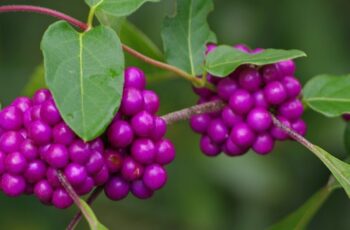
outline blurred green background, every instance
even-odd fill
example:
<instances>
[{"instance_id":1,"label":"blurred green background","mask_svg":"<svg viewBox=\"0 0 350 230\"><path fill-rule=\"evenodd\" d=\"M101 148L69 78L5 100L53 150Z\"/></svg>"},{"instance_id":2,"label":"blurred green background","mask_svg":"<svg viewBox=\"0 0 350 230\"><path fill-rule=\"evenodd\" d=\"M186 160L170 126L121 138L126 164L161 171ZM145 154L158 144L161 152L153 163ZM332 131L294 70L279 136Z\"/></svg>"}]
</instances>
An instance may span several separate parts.
<instances>
[{"instance_id":1,"label":"blurred green background","mask_svg":"<svg viewBox=\"0 0 350 230\"><path fill-rule=\"evenodd\" d=\"M173 164L168 167L169 179L167 186L148 201L141 201L131 197L121 202L112 202L101 196L93 206L101 221L112 229L153 229L189 229L193 230L230 229L264 229L299 206L312 194L327 182L329 172L312 154L294 142L279 144L271 155L263 157L251 153L239 158L229 158L223 155L212 159L203 156L198 149L198 136L192 133L186 122L169 127L168 135L177 146L177 157ZM303 50L308 54L308 58L298 60L298 77L304 82L319 73L328 73L341 74L350 72L350 21L348 20L350 1L344 0L293 0L216 0L215 10L210 16L211 27L217 33L220 43L231 44L243 42L253 47L294 48ZM18 96L36 66L42 61L39 45L41 37L47 26L55 20L45 16L25 13L0 15L0 98L5 105ZM76 211L75 207L65 211L43 206L34 197L24 197L11 199L0 194L0 229L63 229ZM305 117L309 125L308 138L339 157L345 157L342 137L345 124L339 119L328 119L307 110ZM339 190L333 194L310 224L309 229L350 229L350 203L343 191ZM152 81L149 87L155 89L161 96L162 114L192 105L196 100L188 83L180 79L173 79L165 81ZM162 18L171 10L172 0L164 0L158 4L147 4L138 12L129 19L138 26L161 47L160 30ZM57 9L85 20L88 10L83 1L62 0L58 1L28 0L24 1L6 0L0 4L22 3L40 5ZM87 225L83 222L78 229L86 229Z\"/></svg>"}]
</instances>

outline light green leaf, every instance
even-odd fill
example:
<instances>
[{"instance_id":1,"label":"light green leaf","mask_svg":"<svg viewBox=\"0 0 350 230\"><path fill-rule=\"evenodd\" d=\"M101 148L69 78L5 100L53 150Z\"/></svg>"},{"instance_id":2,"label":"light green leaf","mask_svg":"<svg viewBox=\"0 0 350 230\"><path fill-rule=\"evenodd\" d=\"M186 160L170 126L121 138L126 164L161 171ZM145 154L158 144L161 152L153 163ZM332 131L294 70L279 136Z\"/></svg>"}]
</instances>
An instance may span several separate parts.
<instances>
[{"instance_id":1,"label":"light green leaf","mask_svg":"<svg viewBox=\"0 0 350 230\"><path fill-rule=\"evenodd\" d=\"M211 42L215 42L215 36L212 31L211 31L207 22L207 17L214 7L211 0L177 0L177 14L173 17L166 18L163 24L162 35L167 62L189 73L194 76L199 75L203 72L203 63L205 56L206 43Z\"/></svg>"},{"instance_id":2,"label":"light green leaf","mask_svg":"<svg viewBox=\"0 0 350 230\"><path fill-rule=\"evenodd\" d=\"M51 25L44 35L41 46L44 54L44 58L46 82L49 88L52 92L56 103L63 118L75 132L75 133L86 141L89 141L102 134L113 118L120 105L123 87L123 81L124 59L120 41L115 32L107 27L100 26L83 33L79 33L72 28L68 23L60 21Z\"/></svg>"},{"instance_id":3,"label":"light green leaf","mask_svg":"<svg viewBox=\"0 0 350 230\"><path fill-rule=\"evenodd\" d=\"M85 1L92 9L96 11L97 14L112 15L118 17L122 17L127 16L131 14L139 8L145 3L148 2L157 2L160 0L85 0Z\"/></svg>"},{"instance_id":4,"label":"light green leaf","mask_svg":"<svg viewBox=\"0 0 350 230\"><path fill-rule=\"evenodd\" d=\"M331 117L339 116L345 113L350 113L350 75L342 76L325 75L321 75L313 78L306 84L303 90L304 101L309 107L318 112L326 116Z\"/></svg>"},{"instance_id":5,"label":"light green leaf","mask_svg":"<svg viewBox=\"0 0 350 230\"><path fill-rule=\"evenodd\" d=\"M108 228L104 226L104 225L100 223L95 214L89 205L82 199L80 199L81 204L88 214L90 218L92 218L91 224L90 222L88 222L91 230L108 230Z\"/></svg>"},{"instance_id":6,"label":"light green leaf","mask_svg":"<svg viewBox=\"0 0 350 230\"><path fill-rule=\"evenodd\" d=\"M34 71L32 75L30 77L22 92L23 95L28 96L30 97L34 95L34 94L38 89L47 88L46 84L45 83L45 73L43 64L40 64Z\"/></svg>"},{"instance_id":7,"label":"light green leaf","mask_svg":"<svg viewBox=\"0 0 350 230\"><path fill-rule=\"evenodd\" d=\"M297 50L285 50L271 49L267 49L260 53L256 54L249 54L238 50L230 46L225 45L221 45L216 48L213 52L209 53L206 59L206 70L210 73L216 76L222 77L226 77L241 65L247 64L251 64L259 66L270 64L286 60L293 59L307 56L304 52Z\"/></svg>"}]
</instances>

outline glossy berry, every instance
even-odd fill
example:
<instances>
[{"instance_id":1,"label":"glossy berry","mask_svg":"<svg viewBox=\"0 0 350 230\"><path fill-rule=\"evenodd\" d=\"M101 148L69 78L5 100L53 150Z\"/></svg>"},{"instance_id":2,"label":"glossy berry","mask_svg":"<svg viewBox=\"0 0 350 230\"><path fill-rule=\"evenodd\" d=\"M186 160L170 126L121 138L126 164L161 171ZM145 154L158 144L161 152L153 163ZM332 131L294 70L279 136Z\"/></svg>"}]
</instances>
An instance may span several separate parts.
<instances>
[{"instance_id":1,"label":"glossy berry","mask_svg":"<svg viewBox=\"0 0 350 230\"><path fill-rule=\"evenodd\" d=\"M88 161L85 166L88 174L93 176L94 175L98 173L102 168L105 165L104 160L104 159L101 153L97 151L93 151Z\"/></svg>"},{"instance_id":2,"label":"glossy berry","mask_svg":"<svg viewBox=\"0 0 350 230\"><path fill-rule=\"evenodd\" d=\"M154 140L156 141L161 139L166 133L167 129L167 125L164 119L160 118L162 117L155 116L154 119L154 128L151 135L153 139Z\"/></svg>"},{"instance_id":3,"label":"glossy berry","mask_svg":"<svg viewBox=\"0 0 350 230\"><path fill-rule=\"evenodd\" d=\"M283 75L289 76L293 76L296 70L296 68L295 64L293 60L287 60L285 61L284 61L277 63L279 69Z\"/></svg>"},{"instance_id":4,"label":"glossy berry","mask_svg":"<svg viewBox=\"0 0 350 230\"><path fill-rule=\"evenodd\" d=\"M280 115L290 120L294 120L300 118L302 115L304 111L304 108L302 103L299 99L295 99L285 103L280 106L278 111Z\"/></svg>"},{"instance_id":5,"label":"glossy berry","mask_svg":"<svg viewBox=\"0 0 350 230\"><path fill-rule=\"evenodd\" d=\"M40 116L44 122L45 122L50 125L54 125L60 122L61 118L60 114L53 100L46 100L42 105L40 112Z\"/></svg>"},{"instance_id":6,"label":"glossy berry","mask_svg":"<svg viewBox=\"0 0 350 230\"><path fill-rule=\"evenodd\" d=\"M143 172L143 168L142 165L141 165L132 158L130 157L129 157L124 160L123 165L121 171L121 173L124 179L128 181L132 181L138 179L142 176Z\"/></svg>"},{"instance_id":7,"label":"glossy berry","mask_svg":"<svg viewBox=\"0 0 350 230\"><path fill-rule=\"evenodd\" d=\"M190 119L190 123L191 127L195 132L205 134L211 121L211 116L207 114L199 114L197 115L193 115Z\"/></svg>"},{"instance_id":8,"label":"glossy berry","mask_svg":"<svg viewBox=\"0 0 350 230\"><path fill-rule=\"evenodd\" d=\"M129 183L122 178L117 176L110 178L108 182L106 184L104 190L107 197L112 200L120 200L124 198L128 195L130 188Z\"/></svg>"},{"instance_id":9,"label":"glossy berry","mask_svg":"<svg viewBox=\"0 0 350 230\"><path fill-rule=\"evenodd\" d=\"M145 111L142 111L134 116L131 121L131 124L132 128L136 135L140 136L141 137L148 137L151 135L154 128L154 122L153 115Z\"/></svg>"},{"instance_id":10,"label":"glossy berry","mask_svg":"<svg viewBox=\"0 0 350 230\"><path fill-rule=\"evenodd\" d=\"M224 153L228 155L229 156L238 156L242 155L246 153L248 149L247 148L243 148L234 143L230 138L228 139L227 139L223 148Z\"/></svg>"},{"instance_id":11,"label":"glossy berry","mask_svg":"<svg viewBox=\"0 0 350 230\"><path fill-rule=\"evenodd\" d=\"M124 158L122 154L121 153L111 149L107 149L104 154L104 158L105 164L108 169L110 173L115 173L120 171L123 165Z\"/></svg>"},{"instance_id":12,"label":"glossy berry","mask_svg":"<svg viewBox=\"0 0 350 230\"><path fill-rule=\"evenodd\" d=\"M296 78L288 76L287 75L284 79L283 77L282 83L287 92L289 98L294 98L298 96L301 93L302 87L300 83Z\"/></svg>"},{"instance_id":13,"label":"glossy berry","mask_svg":"<svg viewBox=\"0 0 350 230\"><path fill-rule=\"evenodd\" d=\"M148 113L153 114L157 113L158 110L160 106L159 98L157 94L153 91L149 90L146 90L142 91L142 94L144 102L144 108Z\"/></svg>"},{"instance_id":14,"label":"glossy berry","mask_svg":"<svg viewBox=\"0 0 350 230\"><path fill-rule=\"evenodd\" d=\"M76 163L71 163L67 165L64 170L64 174L70 184L75 185L80 185L85 181L87 177L87 173L84 166L80 165Z\"/></svg>"},{"instance_id":15,"label":"glossy berry","mask_svg":"<svg viewBox=\"0 0 350 230\"><path fill-rule=\"evenodd\" d=\"M42 180L35 184L34 189L34 193L37 198L43 203L45 204L49 204L51 201L53 193L53 189L49 182L46 180Z\"/></svg>"},{"instance_id":16,"label":"glossy berry","mask_svg":"<svg viewBox=\"0 0 350 230\"><path fill-rule=\"evenodd\" d=\"M13 131L8 131L4 133L3 133L0 138L0 150L9 153L14 152L18 150L19 150L21 144L24 140L24 139L20 133Z\"/></svg>"},{"instance_id":17,"label":"glossy berry","mask_svg":"<svg viewBox=\"0 0 350 230\"><path fill-rule=\"evenodd\" d=\"M247 124L243 123L239 123L233 128L231 133L230 136L231 140L236 144L241 147L244 148L251 146L254 143L255 139L255 134L253 131Z\"/></svg>"},{"instance_id":18,"label":"glossy berry","mask_svg":"<svg viewBox=\"0 0 350 230\"><path fill-rule=\"evenodd\" d=\"M38 105L39 105L52 98L52 96L49 90L45 89L41 89L37 91L36 91L34 95L32 101L33 99L33 104Z\"/></svg>"},{"instance_id":19,"label":"glossy berry","mask_svg":"<svg viewBox=\"0 0 350 230\"><path fill-rule=\"evenodd\" d=\"M91 149L89 148L89 144L84 142L85 141L79 140L78 139L74 141L73 142L69 147L69 157L71 161L80 164L84 165L83 164L87 163L91 155Z\"/></svg>"},{"instance_id":20,"label":"glossy berry","mask_svg":"<svg viewBox=\"0 0 350 230\"><path fill-rule=\"evenodd\" d=\"M28 165L24 174L25 177L28 182L33 183L38 181L42 179L46 176L47 167L45 163L41 160L35 160L31 162Z\"/></svg>"},{"instance_id":21,"label":"glossy berry","mask_svg":"<svg viewBox=\"0 0 350 230\"><path fill-rule=\"evenodd\" d=\"M139 163L144 164L149 164L153 162L155 158L156 152L155 146L153 142L149 139L139 139L133 142L131 149L131 153L134 159L138 161Z\"/></svg>"},{"instance_id":22,"label":"glossy berry","mask_svg":"<svg viewBox=\"0 0 350 230\"><path fill-rule=\"evenodd\" d=\"M250 111L247 117L247 123L251 129L252 129L257 132L262 132L267 130L271 127L272 123L271 115L270 114L266 109L258 107Z\"/></svg>"},{"instance_id":23,"label":"glossy berry","mask_svg":"<svg viewBox=\"0 0 350 230\"><path fill-rule=\"evenodd\" d=\"M39 120L35 121L34 121L29 125L28 130L29 137L36 143L41 145L46 144L50 142L52 137L52 130L50 126L49 126L45 123Z\"/></svg>"},{"instance_id":24,"label":"glossy berry","mask_svg":"<svg viewBox=\"0 0 350 230\"><path fill-rule=\"evenodd\" d=\"M229 78L225 78L219 82L217 88L218 94L221 98L225 100L229 100L231 96L239 87L236 81Z\"/></svg>"},{"instance_id":25,"label":"glossy berry","mask_svg":"<svg viewBox=\"0 0 350 230\"><path fill-rule=\"evenodd\" d=\"M145 170L143 178L143 181L148 188L154 191L159 189L163 187L165 184L167 180L167 174L165 170L162 166L155 164L146 167Z\"/></svg>"},{"instance_id":26,"label":"glossy berry","mask_svg":"<svg viewBox=\"0 0 350 230\"><path fill-rule=\"evenodd\" d=\"M32 100L30 98L26 97L19 97L17 98L13 101L11 105L15 107L21 111L23 113L27 111L32 105Z\"/></svg>"},{"instance_id":27,"label":"glossy berry","mask_svg":"<svg viewBox=\"0 0 350 230\"><path fill-rule=\"evenodd\" d=\"M63 122L54 126L53 131L53 141L58 144L62 144L67 145L71 144L75 138L75 135L73 131Z\"/></svg>"},{"instance_id":28,"label":"glossy berry","mask_svg":"<svg viewBox=\"0 0 350 230\"><path fill-rule=\"evenodd\" d=\"M230 97L229 104L231 108L235 113L240 114L245 114L250 111L250 110L253 106L253 100L249 92L245 90L239 89Z\"/></svg>"},{"instance_id":29,"label":"glossy berry","mask_svg":"<svg viewBox=\"0 0 350 230\"><path fill-rule=\"evenodd\" d=\"M140 199L147 199L153 196L153 191L147 187L143 181L144 180L135 180L137 181L133 181L131 185L131 191L134 196Z\"/></svg>"},{"instance_id":30,"label":"glossy berry","mask_svg":"<svg viewBox=\"0 0 350 230\"><path fill-rule=\"evenodd\" d=\"M220 119L214 119L210 124L208 128L208 135L212 141L213 141L218 144L219 144L225 141L227 138L229 134L229 132L224 122Z\"/></svg>"},{"instance_id":31,"label":"glossy berry","mask_svg":"<svg viewBox=\"0 0 350 230\"><path fill-rule=\"evenodd\" d=\"M273 150L274 144L274 140L271 135L266 133L267 134L261 134L257 136L252 148L255 152L261 155L264 155L269 153Z\"/></svg>"},{"instance_id":32,"label":"glossy berry","mask_svg":"<svg viewBox=\"0 0 350 230\"><path fill-rule=\"evenodd\" d=\"M13 152L9 154L8 154L5 159L5 165L6 171L12 174L20 174L24 172L26 170L27 164L26 158L19 152Z\"/></svg>"},{"instance_id":33,"label":"glossy berry","mask_svg":"<svg viewBox=\"0 0 350 230\"><path fill-rule=\"evenodd\" d=\"M0 112L0 127L6 130L16 130L20 128L23 122L23 118L22 111L16 107L14 106L10 106L5 108Z\"/></svg>"},{"instance_id":34,"label":"glossy berry","mask_svg":"<svg viewBox=\"0 0 350 230\"><path fill-rule=\"evenodd\" d=\"M213 156L217 156L221 151L220 147L216 144L207 136L202 136L200 140L200 148L202 152L206 155L211 157Z\"/></svg>"},{"instance_id":35,"label":"glossy berry","mask_svg":"<svg viewBox=\"0 0 350 230\"><path fill-rule=\"evenodd\" d=\"M141 91L135 88L125 88L124 91L121 104L121 111L126 115L134 115L139 112L143 110L143 107L144 103Z\"/></svg>"},{"instance_id":36,"label":"glossy berry","mask_svg":"<svg viewBox=\"0 0 350 230\"><path fill-rule=\"evenodd\" d=\"M221 117L222 120L228 128L232 128L234 125L239 123L243 121L243 120L242 116L235 113L229 106L224 106L226 107L222 110Z\"/></svg>"},{"instance_id":37,"label":"glossy berry","mask_svg":"<svg viewBox=\"0 0 350 230\"><path fill-rule=\"evenodd\" d=\"M262 77L264 81L266 84L270 82L277 81L279 81L281 77L281 73L278 66L275 64L270 64L272 65L267 65L263 67L261 73L262 71Z\"/></svg>"},{"instance_id":38,"label":"glossy berry","mask_svg":"<svg viewBox=\"0 0 350 230\"><path fill-rule=\"evenodd\" d=\"M54 168L62 168L66 166L68 164L69 160L69 155L67 150L65 146L60 144L53 144L47 149L46 159L45 159L50 166Z\"/></svg>"},{"instance_id":39,"label":"glossy berry","mask_svg":"<svg viewBox=\"0 0 350 230\"><path fill-rule=\"evenodd\" d=\"M11 197L15 197L19 196L24 193L24 192L26 188L26 184L25 180L22 176L16 175L12 175L8 173L6 173L2 175L1 180L1 186L2 190L7 196Z\"/></svg>"},{"instance_id":40,"label":"glossy berry","mask_svg":"<svg viewBox=\"0 0 350 230\"><path fill-rule=\"evenodd\" d=\"M253 92L257 91L260 87L262 83L262 79L258 71L254 68L247 68L240 72L239 77L239 83L242 88L251 92Z\"/></svg>"},{"instance_id":41,"label":"glossy berry","mask_svg":"<svg viewBox=\"0 0 350 230\"><path fill-rule=\"evenodd\" d=\"M287 99L287 93L282 83L276 81L272 81L274 82L271 82L265 87L264 92L265 97L268 103L275 105L281 104L283 102Z\"/></svg>"},{"instance_id":42,"label":"glossy berry","mask_svg":"<svg viewBox=\"0 0 350 230\"><path fill-rule=\"evenodd\" d=\"M124 87L127 88L135 88L141 90L145 89L146 81L144 74L139 68L135 67L129 67L125 69L124 76Z\"/></svg>"},{"instance_id":43,"label":"glossy berry","mask_svg":"<svg viewBox=\"0 0 350 230\"><path fill-rule=\"evenodd\" d=\"M164 165L171 163L174 160L175 156L175 148L172 142L168 139L164 139L156 143L156 151L155 162L159 164Z\"/></svg>"},{"instance_id":44,"label":"glossy berry","mask_svg":"<svg viewBox=\"0 0 350 230\"><path fill-rule=\"evenodd\" d=\"M73 204L73 200L72 199L66 191L62 188L58 188L53 192L52 199L52 204L57 208L61 209L65 209L69 207Z\"/></svg>"}]
</instances>

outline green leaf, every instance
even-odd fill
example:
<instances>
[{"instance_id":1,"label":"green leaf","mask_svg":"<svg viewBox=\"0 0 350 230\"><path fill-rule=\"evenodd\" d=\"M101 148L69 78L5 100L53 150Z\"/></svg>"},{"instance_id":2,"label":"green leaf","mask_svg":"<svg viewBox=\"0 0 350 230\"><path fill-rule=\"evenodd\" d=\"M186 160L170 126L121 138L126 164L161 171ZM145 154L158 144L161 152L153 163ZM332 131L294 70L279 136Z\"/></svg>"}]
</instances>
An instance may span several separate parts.
<instances>
[{"instance_id":1,"label":"green leaf","mask_svg":"<svg viewBox=\"0 0 350 230\"><path fill-rule=\"evenodd\" d=\"M321 75L313 78L306 84L303 90L304 101L309 107L318 112L326 116L331 117L339 116L345 113L350 113L350 75L343 76Z\"/></svg>"},{"instance_id":2,"label":"green leaf","mask_svg":"<svg viewBox=\"0 0 350 230\"><path fill-rule=\"evenodd\" d=\"M45 33L41 44L44 55L46 82L49 88L52 92L56 103L63 118L74 131L78 135L86 141L91 140L103 133L119 108L122 94L124 77L123 78L124 63L124 59L120 41L115 32L107 27L101 26L92 29L84 33L79 33L72 28L68 23L60 21L51 25Z\"/></svg>"},{"instance_id":3,"label":"green leaf","mask_svg":"<svg viewBox=\"0 0 350 230\"><path fill-rule=\"evenodd\" d=\"M209 42L215 42L215 36L210 29L206 20L208 15L214 8L213 4L211 0L177 0L177 14L173 17L166 18L163 24L162 35L167 62L189 73L194 76L199 75L203 72L203 63L205 56L206 44Z\"/></svg>"},{"instance_id":4,"label":"green leaf","mask_svg":"<svg viewBox=\"0 0 350 230\"><path fill-rule=\"evenodd\" d=\"M85 0L86 3L94 10L95 10L97 14L102 13L105 15L112 15L118 17L122 17L127 16L131 14L143 5L144 3L149 2L157 2L160 0Z\"/></svg>"},{"instance_id":5,"label":"green leaf","mask_svg":"<svg viewBox=\"0 0 350 230\"><path fill-rule=\"evenodd\" d=\"M298 209L283 219L279 222L270 227L269 230L299 230L306 229L309 223L315 215L322 205L327 199L333 190L329 190L328 187L324 187L316 193L310 198Z\"/></svg>"},{"instance_id":6,"label":"green leaf","mask_svg":"<svg viewBox=\"0 0 350 230\"><path fill-rule=\"evenodd\" d=\"M222 77L226 77L241 65L247 64L251 64L259 66L270 64L290 59L293 59L307 56L304 52L297 50L285 50L271 49L267 49L260 53L256 54L248 54L244 52L238 50L230 46L223 45L216 48L213 52L209 53L206 59L206 70L210 73L216 76Z\"/></svg>"},{"instance_id":7,"label":"green leaf","mask_svg":"<svg viewBox=\"0 0 350 230\"><path fill-rule=\"evenodd\" d=\"M108 230L108 228L104 226L104 225L100 223L95 214L89 205L82 199L80 199L80 201L83 206L83 207L87 212L90 218L91 216L92 220L93 224L94 222L94 226L92 223L88 222L91 230Z\"/></svg>"},{"instance_id":8,"label":"green leaf","mask_svg":"<svg viewBox=\"0 0 350 230\"><path fill-rule=\"evenodd\" d=\"M350 123L347 122L346 127L344 134L344 140L345 148L347 153L350 154Z\"/></svg>"},{"instance_id":9,"label":"green leaf","mask_svg":"<svg viewBox=\"0 0 350 230\"><path fill-rule=\"evenodd\" d=\"M30 97L34 95L35 92L39 89L43 88L47 88L47 87L45 83L45 73L43 64L40 64L34 71L32 75L30 76L29 80L24 88L22 92L23 95L28 96Z\"/></svg>"}]
</instances>

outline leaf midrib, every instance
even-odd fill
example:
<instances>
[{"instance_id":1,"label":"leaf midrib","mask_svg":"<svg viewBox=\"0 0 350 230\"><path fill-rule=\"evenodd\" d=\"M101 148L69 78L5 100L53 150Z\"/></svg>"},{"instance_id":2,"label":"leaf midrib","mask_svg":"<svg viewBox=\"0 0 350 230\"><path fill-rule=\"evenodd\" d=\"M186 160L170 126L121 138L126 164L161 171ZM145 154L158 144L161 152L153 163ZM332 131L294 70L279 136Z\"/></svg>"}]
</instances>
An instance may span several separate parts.
<instances>
[{"instance_id":1,"label":"leaf midrib","mask_svg":"<svg viewBox=\"0 0 350 230\"><path fill-rule=\"evenodd\" d=\"M192 13L193 15L192 9L193 5L193 0L190 0L189 12L188 29L188 38L187 40L189 52L189 59L191 67L191 71L192 75L195 75L194 63L193 59L192 48L192 42L191 44L192 35L191 31L192 27Z\"/></svg>"},{"instance_id":2,"label":"leaf midrib","mask_svg":"<svg viewBox=\"0 0 350 230\"><path fill-rule=\"evenodd\" d=\"M83 38L85 34L86 33L79 33L79 64L80 68L79 72L80 88L81 101L82 125L83 130L81 131L84 133L84 137L86 134L86 123L84 111L84 83L83 78L84 74L83 61Z\"/></svg>"}]
</instances>

